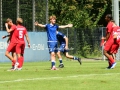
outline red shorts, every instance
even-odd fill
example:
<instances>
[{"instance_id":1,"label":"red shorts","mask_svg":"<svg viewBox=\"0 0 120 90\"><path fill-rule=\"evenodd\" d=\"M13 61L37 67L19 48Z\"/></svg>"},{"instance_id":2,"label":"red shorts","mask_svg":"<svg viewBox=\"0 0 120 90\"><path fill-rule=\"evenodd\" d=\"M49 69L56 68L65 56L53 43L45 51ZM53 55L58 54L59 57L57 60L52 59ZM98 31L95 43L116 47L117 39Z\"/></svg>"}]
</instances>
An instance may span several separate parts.
<instances>
[{"instance_id":1,"label":"red shorts","mask_svg":"<svg viewBox=\"0 0 120 90\"><path fill-rule=\"evenodd\" d=\"M14 43L10 43L7 48L7 51L10 52L16 52L16 45L18 44Z\"/></svg>"},{"instance_id":2,"label":"red shorts","mask_svg":"<svg viewBox=\"0 0 120 90\"><path fill-rule=\"evenodd\" d=\"M112 41L108 41L105 43L104 50L109 51L110 51L111 48L114 43L114 40L110 40Z\"/></svg>"},{"instance_id":3,"label":"red shorts","mask_svg":"<svg viewBox=\"0 0 120 90\"><path fill-rule=\"evenodd\" d=\"M110 50L110 53L112 53L116 54L117 53L119 48L119 44L115 43L117 44L113 44Z\"/></svg>"},{"instance_id":4,"label":"red shorts","mask_svg":"<svg viewBox=\"0 0 120 90\"><path fill-rule=\"evenodd\" d=\"M21 54L24 54L25 44L17 44L16 47L16 53L19 54L17 53Z\"/></svg>"}]
</instances>

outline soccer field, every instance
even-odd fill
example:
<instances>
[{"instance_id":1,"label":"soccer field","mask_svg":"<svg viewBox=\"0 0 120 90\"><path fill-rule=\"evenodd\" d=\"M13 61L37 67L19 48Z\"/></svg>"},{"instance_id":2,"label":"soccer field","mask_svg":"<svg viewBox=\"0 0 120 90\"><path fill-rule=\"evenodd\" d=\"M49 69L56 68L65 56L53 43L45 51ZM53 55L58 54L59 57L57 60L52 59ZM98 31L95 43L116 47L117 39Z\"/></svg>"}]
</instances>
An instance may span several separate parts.
<instances>
[{"instance_id":1,"label":"soccer field","mask_svg":"<svg viewBox=\"0 0 120 90\"><path fill-rule=\"evenodd\" d=\"M113 89L118 90L120 89L120 84L119 86L120 80L120 62L118 61L117 60L117 65L115 69L108 70L104 68L107 67L107 61L83 61L82 65L78 65L80 64L76 61L64 61L64 63L65 67L61 69L55 71L51 71L50 68L50 62L25 62L24 65L23 70L19 71L7 71L10 67L11 64L9 63L1 63L0 66L0 90L115 90ZM57 62L57 67L59 64L59 62Z\"/></svg>"}]
</instances>

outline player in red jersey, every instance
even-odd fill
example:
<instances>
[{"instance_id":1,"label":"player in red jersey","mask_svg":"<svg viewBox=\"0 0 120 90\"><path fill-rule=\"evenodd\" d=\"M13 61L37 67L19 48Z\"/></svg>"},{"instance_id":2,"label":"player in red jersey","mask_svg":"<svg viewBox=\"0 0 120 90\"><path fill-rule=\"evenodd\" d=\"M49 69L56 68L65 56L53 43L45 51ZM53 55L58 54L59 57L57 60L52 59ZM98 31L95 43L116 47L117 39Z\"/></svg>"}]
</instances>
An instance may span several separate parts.
<instances>
[{"instance_id":1,"label":"player in red jersey","mask_svg":"<svg viewBox=\"0 0 120 90\"><path fill-rule=\"evenodd\" d=\"M12 51L11 54L15 61L16 59L17 61L16 51ZM6 38L7 36L8 38L7 42L9 45L10 41L10 35L4 35L6 36L2 36L2 39ZM12 61L12 68L9 69L13 70L14 68L14 63Z\"/></svg>"},{"instance_id":2,"label":"player in red jersey","mask_svg":"<svg viewBox=\"0 0 120 90\"><path fill-rule=\"evenodd\" d=\"M112 32L114 43L111 48L110 51L110 53L112 53L114 59L117 57L115 56L118 51L120 43L120 27L119 27L115 24L114 23L113 34Z\"/></svg>"},{"instance_id":3,"label":"player in red jersey","mask_svg":"<svg viewBox=\"0 0 120 90\"><path fill-rule=\"evenodd\" d=\"M19 69L17 70L21 70L23 65L24 60L24 56L22 55L24 55L25 43L24 37L25 35L28 45L29 48L30 46L30 42L27 32L26 28L22 25L23 21L22 18L17 18L16 22L17 24L16 29L16 33L15 31L16 35L16 36L18 44L16 46L16 51L18 59L18 61L15 65L15 66L14 70Z\"/></svg>"},{"instance_id":4,"label":"player in red jersey","mask_svg":"<svg viewBox=\"0 0 120 90\"><path fill-rule=\"evenodd\" d=\"M113 57L111 57L112 54L110 52L111 47L114 42L112 33L113 31L113 25L114 23L112 21L112 15L111 14L107 14L105 18L105 19L108 23L108 24L106 28L106 35L105 40L106 42L104 48L104 55L108 58L109 66L106 68L110 69L114 68L116 64L116 63Z\"/></svg>"},{"instance_id":5,"label":"player in red jersey","mask_svg":"<svg viewBox=\"0 0 120 90\"><path fill-rule=\"evenodd\" d=\"M15 35L16 26L17 25L13 24L12 19L9 19L9 17L6 21L5 26L8 33L10 33L10 42L8 47L7 48L7 49L5 53L6 58L7 57L12 61L13 65L13 67L16 62L16 60L14 60L14 58L8 53L13 52L15 52L15 48L17 44L17 41ZM9 25L10 28L8 28Z\"/></svg>"}]
</instances>

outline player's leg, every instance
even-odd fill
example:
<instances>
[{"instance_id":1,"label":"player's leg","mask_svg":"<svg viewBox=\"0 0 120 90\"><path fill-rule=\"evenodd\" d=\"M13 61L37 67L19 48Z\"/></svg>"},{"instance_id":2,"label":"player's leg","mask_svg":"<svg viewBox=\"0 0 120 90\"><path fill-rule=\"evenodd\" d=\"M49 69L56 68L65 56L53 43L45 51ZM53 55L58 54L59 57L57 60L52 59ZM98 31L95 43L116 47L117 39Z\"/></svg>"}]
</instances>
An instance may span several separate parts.
<instances>
[{"instance_id":1,"label":"player's leg","mask_svg":"<svg viewBox=\"0 0 120 90\"><path fill-rule=\"evenodd\" d=\"M23 44L17 44L16 47L16 51L18 59L17 63L15 65L14 70L18 70L18 67L19 69L22 65L22 61L23 59L21 55L21 49Z\"/></svg>"},{"instance_id":2,"label":"player's leg","mask_svg":"<svg viewBox=\"0 0 120 90\"><path fill-rule=\"evenodd\" d=\"M16 62L16 60L14 60L13 56L9 54L11 52L15 49L16 45L17 44L11 43L10 43L5 53L5 56L10 59L13 63L14 65Z\"/></svg>"},{"instance_id":3,"label":"player's leg","mask_svg":"<svg viewBox=\"0 0 120 90\"><path fill-rule=\"evenodd\" d=\"M59 52L58 50L57 55L59 59L60 64L59 67L62 68L64 67L62 58L60 50Z\"/></svg>"},{"instance_id":4,"label":"player's leg","mask_svg":"<svg viewBox=\"0 0 120 90\"><path fill-rule=\"evenodd\" d=\"M16 63L17 59L17 56L15 51L11 52L11 53ZM12 68L10 69L14 69L14 63L12 61Z\"/></svg>"},{"instance_id":5,"label":"player's leg","mask_svg":"<svg viewBox=\"0 0 120 90\"><path fill-rule=\"evenodd\" d=\"M62 58L61 53L62 52L64 52L64 49L65 45L60 45L60 46L58 50L57 55L59 59L60 64L59 67L62 68L64 67Z\"/></svg>"},{"instance_id":6,"label":"player's leg","mask_svg":"<svg viewBox=\"0 0 120 90\"><path fill-rule=\"evenodd\" d=\"M21 54L21 63L19 67L18 65L18 70L22 70L22 69L24 62L24 54Z\"/></svg>"},{"instance_id":7,"label":"player's leg","mask_svg":"<svg viewBox=\"0 0 120 90\"><path fill-rule=\"evenodd\" d=\"M111 47L110 53L112 53L112 57L116 62L116 54L118 51L119 47L119 43L116 43L116 42L112 45L112 49ZM111 68L115 68L115 67L117 63L116 63L112 65Z\"/></svg>"},{"instance_id":8,"label":"player's leg","mask_svg":"<svg viewBox=\"0 0 120 90\"><path fill-rule=\"evenodd\" d=\"M114 43L114 41L113 40L109 41L111 42L107 41L104 47L103 54L104 52L104 55L108 58L108 62L109 66L106 68L110 69L111 67L116 65L114 58L112 57L112 53L110 53L110 51L112 47L112 46Z\"/></svg>"},{"instance_id":9,"label":"player's leg","mask_svg":"<svg viewBox=\"0 0 120 90\"><path fill-rule=\"evenodd\" d=\"M116 54L114 53L113 52L112 56L115 61L116 61Z\"/></svg>"},{"instance_id":10,"label":"player's leg","mask_svg":"<svg viewBox=\"0 0 120 90\"><path fill-rule=\"evenodd\" d=\"M21 51L21 59L20 66L18 66L18 70L21 70L23 66L24 60L24 56L25 44L22 44Z\"/></svg>"},{"instance_id":11,"label":"player's leg","mask_svg":"<svg viewBox=\"0 0 120 90\"><path fill-rule=\"evenodd\" d=\"M112 56L116 62L116 53L117 53L119 48L119 44L115 43L116 44L113 44L111 49L110 52L111 54L112 52Z\"/></svg>"},{"instance_id":12,"label":"player's leg","mask_svg":"<svg viewBox=\"0 0 120 90\"><path fill-rule=\"evenodd\" d=\"M56 61L55 55L57 44L57 42L48 42L49 51L50 55L51 63L51 70L57 70L56 65L55 67L56 62L55 59Z\"/></svg>"},{"instance_id":13,"label":"player's leg","mask_svg":"<svg viewBox=\"0 0 120 90\"><path fill-rule=\"evenodd\" d=\"M80 64L81 65L82 64L81 60L82 59L75 56L69 55L68 51L65 51L65 56L70 59L77 60Z\"/></svg>"},{"instance_id":14,"label":"player's leg","mask_svg":"<svg viewBox=\"0 0 120 90\"><path fill-rule=\"evenodd\" d=\"M55 52L50 52L51 62L51 70L55 70L56 66L54 65L56 64L55 57Z\"/></svg>"},{"instance_id":15,"label":"player's leg","mask_svg":"<svg viewBox=\"0 0 120 90\"><path fill-rule=\"evenodd\" d=\"M110 69L112 66L116 65L115 61L111 55L113 55L108 52L109 51L104 50L104 55L108 58L109 62L108 60L109 66L106 68Z\"/></svg>"}]
</instances>

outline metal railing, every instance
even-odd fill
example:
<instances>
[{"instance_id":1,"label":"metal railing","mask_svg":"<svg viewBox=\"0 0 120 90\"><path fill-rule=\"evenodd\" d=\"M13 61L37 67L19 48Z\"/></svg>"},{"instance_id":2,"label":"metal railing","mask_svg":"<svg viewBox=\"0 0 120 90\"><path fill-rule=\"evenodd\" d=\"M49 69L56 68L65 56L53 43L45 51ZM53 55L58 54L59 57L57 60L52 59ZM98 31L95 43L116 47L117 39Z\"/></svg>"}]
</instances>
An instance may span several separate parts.
<instances>
[{"instance_id":1,"label":"metal railing","mask_svg":"<svg viewBox=\"0 0 120 90\"><path fill-rule=\"evenodd\" d=\"M48 0L10 0L12 1L6 0L0 0L0 30L4 30L5 29L4 25L5 21L7 18L11 18L15 24L16 22L16 18L19 17L23 18L24 22L24 25L27 27L28 31L36 31L36 27L35 27L34 23L36 20L40 22L45 24L48 23Z\"/></svg>"}]
</instances>

